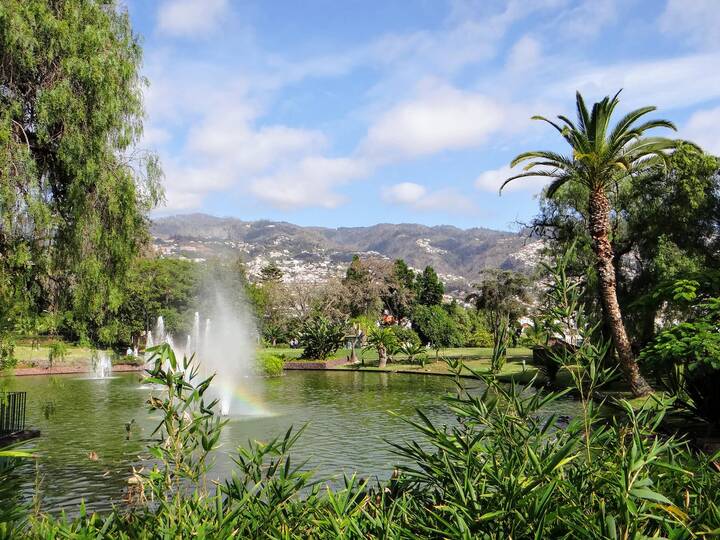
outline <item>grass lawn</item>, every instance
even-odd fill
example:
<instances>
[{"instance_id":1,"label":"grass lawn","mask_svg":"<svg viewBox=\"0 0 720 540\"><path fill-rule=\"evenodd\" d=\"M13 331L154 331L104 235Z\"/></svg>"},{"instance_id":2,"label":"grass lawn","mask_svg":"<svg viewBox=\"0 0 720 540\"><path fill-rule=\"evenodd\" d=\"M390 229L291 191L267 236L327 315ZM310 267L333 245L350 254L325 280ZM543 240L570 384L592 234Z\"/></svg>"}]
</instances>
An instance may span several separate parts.
<instances>
[{"instance_id":1,"label":"grass lawn","mask_svg":"<svg viewBox=\"0 0 720 540\"><path fill-rule=\"evenodd\" d=\"M441 358L484 359L489 359L492 352L491 348L478 347L474 348L454 348L442 349L438 352ZM261 350L265 353L279 356L287 358L297 359L302 353L302 348L296 348L268 347ZM509 348L507 354L509 360L515 359L520 360L524 357L528 361L532 356L532 351L527 348L520 347L518 348ZM363 359L368 363L376 362L378 358L375 350L368 350L356 349L357 358ZM339 350L330 357L331 359L347 357L350 353L350 350L344 348ZM434 359L435 351L431 349L427 351L428 359ZM394 357L400 362L405 356L401 354L398 354Z\"/></svg>"},{"instance_id":2,"label":"grass lawn","mask_svg":"<svg viewBox=\"0 0 720 540\"><path fill-rule=\"evenodd\" d=\"M448 374L447 364L441 359L462 359L465 365L479 372L489 372L492 348L449 348L440 350L440 361L435 362L435 354L434 350L428 350L426 364L424 368L418 364L403 363L405 356L401 354L395 355L392 362L387 364L386 370L395 371L410 371L419 373L440 374ZM532 357L532 350L525 348L510 348L507 353L508 359L498 377L515 378L521 380L530 380L538 370L529 364ZM358 350L357 355L364 363L360 365L343 366L334 369L341 369L354 370L363 369L371 371L377 369L377 353L373 350ZM303 349L279 348L265 348L263 352L284 357L288 359L298 359ZM350 353L349 349L340 349L330 358L340 358L347 357ZM522 363L523 358L527 362L524 370ZM466 368L464 374L471 374Z\"/></svg>"},{"instance_id":3,"label":"grass lawn","mask_svg":"<svg viewBox=\"0 0 720 540\"><path fill-rule=\"evenodd\" d=\"M50 348L49 343L42 343L37 349L28 344L17 344L14 350L14 354L18 361L17 368L31 367L46 367L50 365L48 359ZM92 357L94 349L67 344L67 351L64 359L57 359L53 362L55 366L86 366ZM110 351L104 351L109 353L113 363L116 363L116 355ZM126 360L124 356L117 358L121 363Z\"/></svg>"}]
</instances>

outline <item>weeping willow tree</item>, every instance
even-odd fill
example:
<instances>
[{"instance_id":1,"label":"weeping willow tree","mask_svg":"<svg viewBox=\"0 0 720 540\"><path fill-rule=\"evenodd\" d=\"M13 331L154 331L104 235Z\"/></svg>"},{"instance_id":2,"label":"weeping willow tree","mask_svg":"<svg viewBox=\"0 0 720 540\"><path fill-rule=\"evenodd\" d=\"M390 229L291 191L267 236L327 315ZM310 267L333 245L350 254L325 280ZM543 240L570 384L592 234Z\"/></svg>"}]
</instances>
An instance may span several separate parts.
<instances>
[{"instance_id":1,"label":"weeping willow tree","mask_svg":"<svg viewBox=\"0 0 720 540\"><path fill-rule=\"evenodd\" d=\"M113 0L1 0L0 5L0 289L5 327L10 319L18 320L18 311L68 313L66 329L77 337L91 335L122 302L122 285L127 267L148 240L148 211L162 200L161 173L156 156L137 149L143 126L142 91L146 83L140 74L142 51L125 12ZM9 306L19 306L14 312Z\"/></svg>"}]
</instances>

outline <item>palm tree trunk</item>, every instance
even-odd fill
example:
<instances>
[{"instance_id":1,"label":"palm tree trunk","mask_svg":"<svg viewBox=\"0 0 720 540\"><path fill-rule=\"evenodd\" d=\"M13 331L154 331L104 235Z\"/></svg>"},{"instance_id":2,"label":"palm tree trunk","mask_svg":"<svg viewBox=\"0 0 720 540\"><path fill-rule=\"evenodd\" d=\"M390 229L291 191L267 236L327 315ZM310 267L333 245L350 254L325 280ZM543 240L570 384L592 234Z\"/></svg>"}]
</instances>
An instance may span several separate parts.
<instances>
[{"instance_id":1,"label":"palm tree trunk","mask_svg":"<svg viewBox=\"0 0 720 540\"><path fill-rule=\"evenodd\" d=\"M591 190L589 202L589 226L593 250L596 256L596 267L598 274L601 300L605 318L611 331L614 346L618 355L620 367L629 383L633 395L637 397L649 394L652 390L641 374L635 360L622 318L617 296L615 270L613 263L613 250L608 237L610 205L604 190L600 189Z\"/></svg>"},{"instance_id":2,"label":"palm tree trunk","mask_svg":"<svg viewBox=\"0 0 720 540\"><path fill-rule=\"evenodd\" d=\"M385 369L387 362L387 352L385 347L383 346L379 346L378 349L379 363L378 367L381 369Z\"/></svg>"}]
</instances>

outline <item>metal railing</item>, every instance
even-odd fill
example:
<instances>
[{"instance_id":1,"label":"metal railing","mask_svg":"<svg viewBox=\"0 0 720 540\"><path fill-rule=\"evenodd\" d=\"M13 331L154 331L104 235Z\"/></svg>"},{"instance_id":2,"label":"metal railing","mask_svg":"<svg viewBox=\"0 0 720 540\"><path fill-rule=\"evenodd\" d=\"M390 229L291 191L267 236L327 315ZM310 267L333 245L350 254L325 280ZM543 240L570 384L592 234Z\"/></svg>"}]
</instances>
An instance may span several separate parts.
<instances>
[{"instance_id":1,"label":"metal railing","mask_svg":"<svg viewBox=\"0 0 720 540\"><path fill-rule=\"evenodd\" d=\"M25 430L26 397L26 392L0 392L0 436L16 433Z\"/></svg>"}]
</instances>

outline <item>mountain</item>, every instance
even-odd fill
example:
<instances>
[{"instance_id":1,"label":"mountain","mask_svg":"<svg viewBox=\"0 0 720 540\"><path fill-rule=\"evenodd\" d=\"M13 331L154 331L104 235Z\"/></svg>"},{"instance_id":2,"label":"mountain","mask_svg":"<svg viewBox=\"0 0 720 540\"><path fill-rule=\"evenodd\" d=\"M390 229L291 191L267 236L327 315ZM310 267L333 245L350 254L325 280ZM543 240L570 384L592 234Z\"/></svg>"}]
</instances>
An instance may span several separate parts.
<instances>
[{"instance_id":1,"label":"mountain","mask_svg":"<svg viewBox=\"0 0 720 540\"><path fill-rule=\"evenodd\" d=\"M416 224L381 224L365 227L344 227L338 228L304 227L285 222L263 221L244 221L234 218L217 217L204 214L188 214L160 218L154 221L151 229L156 247L163 255L201 260L212 257L241 256L247 265L251 276L258 274L261 268L271 261L277 263L288 281L315 281L342 274L354 254L385 257L391 259L403 258L412 268L420 269L431 264L448 285L463 288L477 279L480 271L489 268L501 268L526 270L535 266L541 242L527 239L527 235L481 228L462 229L451 226L427 226Z\"/></svg>"}]
</instances>

